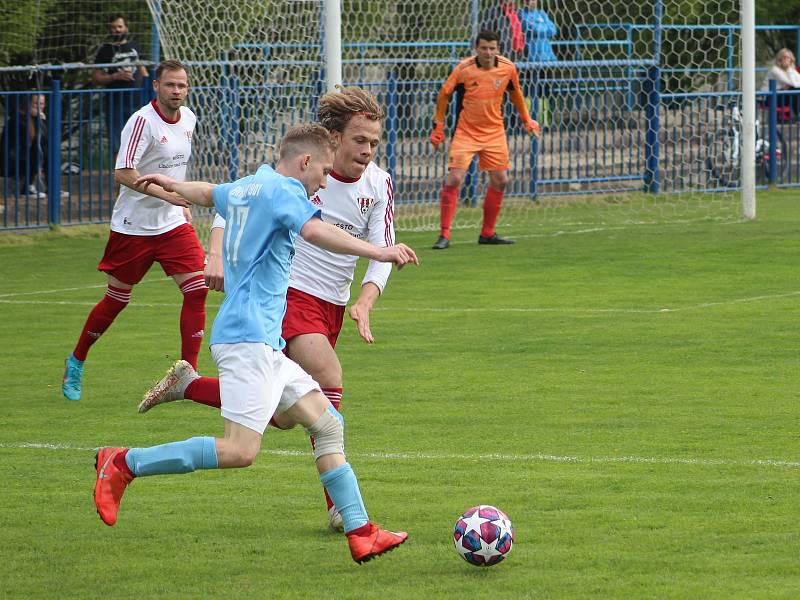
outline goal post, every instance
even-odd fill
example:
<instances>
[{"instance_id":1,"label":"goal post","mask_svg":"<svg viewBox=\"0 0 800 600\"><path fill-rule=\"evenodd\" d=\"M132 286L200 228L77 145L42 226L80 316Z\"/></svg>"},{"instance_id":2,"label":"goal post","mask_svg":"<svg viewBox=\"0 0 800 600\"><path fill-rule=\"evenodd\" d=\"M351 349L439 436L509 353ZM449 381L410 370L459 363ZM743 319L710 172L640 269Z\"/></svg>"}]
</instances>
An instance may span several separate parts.
<instances>
[{"instance_id":1,"label":"goal post","mask_svg":"<svg viewBox=\"0 0 800 600\"><path fill-rule=\"evenodd\" d=\"M742 108L743 115L742 119L741 188L741 200L742 216L746 219L756 219L755 170L756 145L755 136L756 107L755 58L755 0L741 0L741 18Z\"/></svg>"}]
</instances>

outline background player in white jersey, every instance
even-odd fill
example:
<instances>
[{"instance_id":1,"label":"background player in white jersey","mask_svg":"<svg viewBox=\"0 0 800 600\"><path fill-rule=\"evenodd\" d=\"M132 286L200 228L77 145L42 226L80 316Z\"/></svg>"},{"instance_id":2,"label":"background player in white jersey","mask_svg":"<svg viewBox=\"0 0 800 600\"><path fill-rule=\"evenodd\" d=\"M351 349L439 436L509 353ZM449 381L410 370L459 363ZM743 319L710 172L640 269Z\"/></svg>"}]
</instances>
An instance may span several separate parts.
<instances>
[{"instance_id":1,"label":"background player in white jersey","mask_svg":"<svg viewBox=\"0 0 800 600\"><path fill-rule=\"evenodd\" d=\"M339 143L327 184L311 200L321 211L323 220L379 247L394 245L394 188L391 176L372 161L380 141L384 112L372 94L355 87L346 87L337 92L327 94L320 99L318 113L320 122ZM339 411L343 393L342 367L335 351L358 257L330 252L299 239L290 274L287 311L283 321L283 336L287 343L286 353L317 381L334 407ZM145 397L139 409L143 412L159 402L183 398L219 407L219 385L215 378L199 377L189 365L177 363ZM391 271L391 265L371 261L366 271L358 298L347 311L365 342L372 343L374 339L370 325L370 311L384 289ZM220 259L224 221L216 218L210 241L206 280L211 289L222 291L224 283ZM326 495L330 524L334 529L341 530L341 518Z\"/></svg>"},{"instance_id":2,"label":"background player in white jersey","mask_svg":"<svg viewBox=\"0 0 800 600\"><path fill-rule=\"evenodd\" d=\"M195 367L204 332L205 302L208 291L203 274L204 252L190 221L187 202L175 194L156 187L146 194L134 183L141 174L159 173L183 181L191 152L191 143L196 121L194 113L184 105L188 91L188 78L186 68L178 61L170 60L159 64L153 86L157 98L132 115L123 129L114 175L121 188L112 213L110 236L98 269L108 274L107 293L90 313L74 349L66 361L62 392L69 400L79 400L81 396L83 368L90 346L101 336L130 301L132 289L142 279L154 262L159 262L167 275L173 278L183 294L183 303L180 318L181 358Z\"/></svg>"},{"instance_id":3,"label":"background player in white jersey","mask_svg":"<svg viewBox=\"0 0 800 600\"><path fill-rule=\"evenodd\" d=\"M228 291L211 330L211 351L220 374L222 412L225 421L224 438L196 437L180 442L147 448L102 448L96 457L95 508L105 523L114 526L123 492L135 476L184 473L198 469L248 467L258 455L264 430L273 414L278 410L285 425L301 424L317 439L314 453L321 480L341 510L352 558L359 564L403 544L408 534L385 531L370 522L352 469L344 457L343 420L319 389L318 385L295 363L282 354L281 322L285 309L290 265L297 233L310 242L336 252L354 254L402 266L419 262L413 250L402 244L380 248L349 235L318 218L319 211L307 198L324 185L333 160L333 142L329 133L318 124L292 127L282 141L280 159L275 170L264 164L255 175L218 186L202 182L179 183L163 175L145 175L137 183L155 182L168 191L173 189L192 202L216 208L227 220L223 270Z\"/></svg>"}]
</instances>

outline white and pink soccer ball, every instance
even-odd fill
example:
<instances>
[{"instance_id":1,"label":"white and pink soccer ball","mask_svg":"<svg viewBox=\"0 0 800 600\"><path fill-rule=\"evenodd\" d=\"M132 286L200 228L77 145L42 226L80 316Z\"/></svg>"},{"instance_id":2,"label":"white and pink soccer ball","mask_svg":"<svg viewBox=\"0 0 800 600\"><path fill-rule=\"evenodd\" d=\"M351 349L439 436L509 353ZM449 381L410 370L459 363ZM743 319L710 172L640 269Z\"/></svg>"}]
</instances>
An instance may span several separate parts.
<instances>
[{"instance_id":1,"label":"white and pink soccer ball","mask_svg":"<svg viewBox=\"0 0 800 600\"><path fill-rule=\"evenodd\" d=\"M469 563L476 566L492 566L504 560L512 549L514 538L514 530L510 520L504 512L493 506L487 505L479 505L469 509L462 514L456 522L453 535L455 549L462 558Z\"/></svg>"}]
</instances>

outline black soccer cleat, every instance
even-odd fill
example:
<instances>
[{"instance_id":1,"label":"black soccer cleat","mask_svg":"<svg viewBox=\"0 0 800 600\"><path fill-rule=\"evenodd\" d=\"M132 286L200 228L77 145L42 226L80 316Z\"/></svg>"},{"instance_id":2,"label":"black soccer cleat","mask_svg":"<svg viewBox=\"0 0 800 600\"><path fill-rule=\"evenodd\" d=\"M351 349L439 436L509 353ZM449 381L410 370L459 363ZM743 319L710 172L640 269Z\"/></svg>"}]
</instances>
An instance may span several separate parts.
<instances>
[{"instance_id":1,"label":"black soccer cleat","mask_svg":"<svg viewBox=\"0 0 800 600\"><path fill-rule=\"evenodd\" d=\"M444 249L448 248L450 244L449 240L445 237L444 236L440 236L436 242L432 247L434 249Z\"/></svg>"},{"instance_id":2,"label":"black soccer cleat","mask_svg":"<svg viewBox=\"0 0 800 600\"><path fill-rule=\"evenodd\" d=\"M502 245L513 244L516 242L513 240L501 237L495 234L487 237L483 236L479 236L478 240L478 244L493 245Z\"/></svg>"}]
</instances>

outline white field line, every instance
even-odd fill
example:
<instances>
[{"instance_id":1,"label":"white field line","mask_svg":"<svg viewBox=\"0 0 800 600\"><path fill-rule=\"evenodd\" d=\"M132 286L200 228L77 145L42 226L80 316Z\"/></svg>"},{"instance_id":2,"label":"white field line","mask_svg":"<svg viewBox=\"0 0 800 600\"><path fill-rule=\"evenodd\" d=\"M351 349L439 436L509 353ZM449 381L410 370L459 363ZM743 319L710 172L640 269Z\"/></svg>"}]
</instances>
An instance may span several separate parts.
<instances>
[{"instance_id":1,"label":"white field line","mask_svg":"<svg viewBox=\"0 0 800 600\"><path fill-rule=\"evenodd\" d=\"M800 296L800 290L785 293L748 297L669 308L609 308L605 309L550 307L486 307L482 308L472 307L374 307L374 311L384 312L435 313L524 313L599 314L651 314L681 312L747 303ZM96 301L17 300L3 298L14 294L0 295L0 304L60 305L73 306L94 306ZM175 303L141 303L132 301L129 307L144 308L156 308L181 306L181 297L176 297ZM212 300L207 306L217 306L218 304ZM18 295L34 294L38 292L30 292Z\"/></svg>"},{"instance_id":2,"label":"white field line","mask_svg":"<svg viewBox=\"0 0 800 600\"><path fill-rule=\"evenodd\" d=\"M405 452L385 453L361 452L363 453L347 453L350 457L391 461L435 461L439 460L454 461L491 461L514 462L544 462L578 464L629 464L706 466L755 467L765 467L785 469L800 469L800 461L792 461L765 459L740 460L684 458L670 457L610 456L580 456L554 455L541 453L527 454L504 454L498 453L486 454L439 453ZM0 443L0 449L22 449L89 452L99 450L94 447L84 447L62 444L31 442ZM309 457L312 451L280 450L262 449L260 453L265 455L289 457Z\"/></svg>"},{"instance_id":3,"label":"white field line","mask_svg":"<svg viewBox=\"0 0 800 600\"><path fill-rule=\"evenodd\" d=\"M108 284L106 282L98 284L89 284L77 287L61 288L46 290L41 290L25 292L19 292L0 294L0 298L8 298L22 296L55 294L72 291L79 291L102 288L106 288ZM150 277L142 280L138 285L171 280L171 277Z\"/></svg>"}]
</instances>

